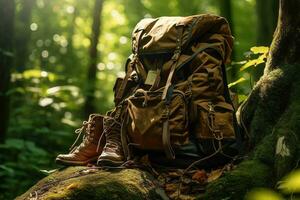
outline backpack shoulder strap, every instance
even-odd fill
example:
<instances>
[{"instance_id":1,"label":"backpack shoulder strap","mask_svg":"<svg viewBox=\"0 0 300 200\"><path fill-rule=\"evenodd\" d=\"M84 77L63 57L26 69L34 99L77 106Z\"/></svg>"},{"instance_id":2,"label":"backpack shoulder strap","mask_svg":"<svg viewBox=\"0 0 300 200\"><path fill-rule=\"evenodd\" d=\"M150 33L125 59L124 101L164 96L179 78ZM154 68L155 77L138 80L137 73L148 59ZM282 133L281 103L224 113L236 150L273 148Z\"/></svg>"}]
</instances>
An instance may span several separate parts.
<instances>
[{"instance_id":1,"label":"backpack shoulder strap","mask_svg":"<svg viewBox=\"0 0 300 200\"><path fill-rule=\"evenodd\" d=\"M179 65L177 65L177 61L171 63L172 66L166 83L163 93L162 98L162 100L165 100L167 97L168 91L170 87L172 84L172 80L174 73L178 72L181 68L194 59L198 54L207 49L215 47L220 44L208 44L204 45L196 51L187 59L182 63ZM178 61L178 59L180 55L179 54L177 59ZM175 55L174 53L174 55L173 58Z\"/></svg>"},{"instance_id":2,"label":"backpack shoulder strap","mask_svg":"<svg viewBox=\"0 0 300 200\"><path fill-rule=\"evenodd\" d=\"M241 155L243 154L245 150L242 133L237 121L236 114L235 116L236 111L234 107L233 103L231 99L229 90L228 85L227 79L226 72L225 64L223 62L221 68L222 68L222 72L224 88L224 97L226 102L232 105L232 106L234 110L233 119L233 123L235 131L236 137L236 143L233 145L236 147L234 147L239 153Z\"/></svg>"},{"instance_id":3,"label":"backpack shoulder strap","mask_svg":"<svg viewBox=\"0 0 300 200\"><path fill-rule=\"evenodd\" d=\"M129 78L133 71L133 65L132 60L133 55L129 56L126 62L125 69L126 67L126 73L125 77L122 82L120 88L117 92L116 98L116 102L120 102L124 94L125 89Z\"/></svg>"}]
</instances>

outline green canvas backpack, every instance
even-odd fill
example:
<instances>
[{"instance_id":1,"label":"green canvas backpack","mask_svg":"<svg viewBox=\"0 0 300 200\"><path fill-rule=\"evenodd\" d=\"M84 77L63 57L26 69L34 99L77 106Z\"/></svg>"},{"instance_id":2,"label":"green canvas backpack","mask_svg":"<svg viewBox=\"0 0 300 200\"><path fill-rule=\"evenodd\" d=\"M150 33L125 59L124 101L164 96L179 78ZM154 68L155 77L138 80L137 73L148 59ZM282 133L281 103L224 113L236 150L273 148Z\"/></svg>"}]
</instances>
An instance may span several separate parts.
<instances>
[{"instance_id":1,"label":"green canvas backpack","mask_svg":"<svg viewBox=\"0 0 300 200\"><path fill-rule=\"evenodd\" d=\"M187 17L162 17L154 19L150 18L141 20L134 29L132 35L132 53L126 64L126 76L122 79L118 79L114 88L116 105L121 105L126 107L123 114L121 135L124 154L130 157L131 147L149 151L162 151L170 159L175 159L174 151L182 145L187 144L192 136L200 140L211 140L236 139L234 124L234 110L230 99L226 81L226 77L224 64L230 61L233 40L228 23L224 18L213 15L197 15Z\"/></svg>"}]
</instances>

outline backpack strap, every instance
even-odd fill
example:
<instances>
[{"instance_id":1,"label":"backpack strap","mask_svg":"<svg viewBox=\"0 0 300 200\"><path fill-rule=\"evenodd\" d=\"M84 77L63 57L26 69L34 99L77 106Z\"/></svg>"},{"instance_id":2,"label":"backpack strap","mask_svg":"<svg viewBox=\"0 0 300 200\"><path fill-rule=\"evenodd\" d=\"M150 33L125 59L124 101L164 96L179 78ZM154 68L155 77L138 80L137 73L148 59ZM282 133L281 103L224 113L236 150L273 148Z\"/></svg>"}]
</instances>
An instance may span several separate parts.
<instances>
[{"instance_id":1,"label":"backpack strap","mask_svg":"<svg viewBox=\"0 0 300 200\"><path fill-rule=\"evenodd\" d=\"M120 88L117 93L116 98L116 102L120 102L124 94L125 89L131 74L132 74L133 70L133 64L134 66L133 59L133 55L132 55L127 59L126 66L126 73L125 77L122 82Z\"/></svg>"},{"instance_id":2,"label":"backpack strap","mask_svg":"<svg viewBox=\"0 0 300 200\"><path fill-rule=\"evenodd\" d=\"M131 159L131 154L128 144L127 129L127 125L131 122L128 120L130 120L128 116L128 112L126 110L121 126L121 133L120 131L121 138L121 142L123 150L124 155L126 159L127 160Z\"/></svg>"},{"instance_id":3,"label":"backpack strap","mask_svg":"<svg viewBox=\"0 0 300 200\"><path fill-rule=\"evenodd\" d=\"M206 49L207 49L216 45L217 44L208 44L200 48L183 63L179 65L177 65L179 57L180 57L181 50L180 52L180 46L176 49L172 58L173 61L171 65L172 65L166 84L162 95L162 100L165 101L166 105L166 109L164 115L165 120L164 120L163 124L163 128L162 139L165 153L168 159L173 159L175 158L175 154L172 148L170 140L169 118L169 108L168 110L169 103L171 99L173 87L171 87L172 85L172 79L175 73L179 70L186 64L188 63L195 58L198 54Z\"/></svg>"},{"instance_id":4,"label":"backpack strap","mask_svg":"<svg viewBox=\"0 0 300 200\"><path fill-rule=\"evenodd\" d=\"M228 85L226 73L225 65L223 62L221 67L222 69L222 70L224 89L224 97L226 102L231 104L233 109L234 109L233 119L233 123L236 135L236 143L235 143L233 148L235 148L239 153L241 155L243 154L245 150L245 146L243 140L243 138L240 127L239 127L235 113L236 113L236 111L234 107L233 103L231 99L229 90Z\"/></svg>"},{"instance_id":5,"label":"backpack strap","mask_svg":"<svg viewBox=\"0 0 300 200\"><path fill-rule=\"evenodd\" d=\"M170 159L175 159L175 154L171 145L170 140L169 119L168 120L169 114L170 113L166 113L163 115L167 115L164 117L168 118L164 121L163 125L163 129L162 140L165 153L167 158ZM166 108L166 112L169 112L168 108L167 110Z\"/></svg>"},{"instance_id":6,"label":"backpack strap","mask_svg":"<svg viewBox=\"0 0 300 200\"><path fill-rule=\"evenodd\" d=\"M143 34L145 31L145 29L142 29L137 32L135 37L136 39L132 41L132 46L133 56L133 60L135 64L134 67L135 65L136 70L140 77L144 81L146 79L147 73L144 67L139 58L139 54L140 44L141 38Z\"/></svg>"},{"instance_id":7,"label":"backpack strap","mask_svg":"<svg viewBox=\"0 0 300 200\"><path fill-rule=\"evenodd\" d=\"M140 62L138 54L139 50L139 43L144 30L138 30L140 31L136 34L136 38L137 39L133 40L132 45L133 54L131 54L128 58L125 66L126 68L126 74L124 79L121 84L121 86L117 94L116 98L117 102L121 102L120 101L123 97L126 86L129 78L134 69L135 67L135 69L141 77L143 79L145 79L146 75L146 72L141 62Z\"/></svg>"},{"instance_id":8,"label":"backpack strap","mask_svg":"<svg viewBox=\"0 0 300 200\"><path fill-rule=\"evenodd\" d=\"M219 45L220 44L205 44L195 52L187 59L179 65L177 67L177 61L179 57L178 58L174 56L177 56L175 51L173 58L176 59L177 58L176 63L175 61L171 64L172 66L172 67L167 80L163 93L162 98L162 100L165 100L167 98L167 94L169 89L172 84L172 80L174 73L175 73L180 70L183 66L187 64L191 61L200 53L205 50L209 48L213 48ZM180 56L180 55L181 54L177 55Z\"/></svg>"}]
</instances>

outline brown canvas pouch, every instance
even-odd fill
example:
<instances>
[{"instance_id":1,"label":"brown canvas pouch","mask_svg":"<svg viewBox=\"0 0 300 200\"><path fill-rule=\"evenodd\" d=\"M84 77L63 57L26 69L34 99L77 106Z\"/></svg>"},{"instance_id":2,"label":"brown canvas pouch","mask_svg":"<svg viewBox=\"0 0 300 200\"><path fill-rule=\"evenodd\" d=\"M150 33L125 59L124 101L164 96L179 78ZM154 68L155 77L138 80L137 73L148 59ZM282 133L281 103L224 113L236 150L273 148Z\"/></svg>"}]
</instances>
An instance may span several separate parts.
<instances>
[{"instance_id":1,"label":"brown canvas pouch","mask_svg":"<svg viewBox=\"0 0 300 200\"><path fill-rule=\"evenodd\" d=\"M145 150L163 150L163 124L167 119L169 123L170 140L173 147L177 145L185 144L188 140L188 112L184 93L178 90L174 90L172 98L168 106L161 100L162 96L162 91L148 91L148 92L138 89L135 94L127 99L128 106L127 110L129 115L130 121L128 125L128 134L132 143L138 144L137 148Z\"/></svg>"},{"instance_id":2,"label":"brown canvas pouch","mask_svg":"<svg viewBox=\"0 0 300 200\"><path fill-rule=\"evenodd\" d=\"M195 102L195 108L194 108L196 112L195 117L195 130L194 132L197 139L217 139L215 140L230 139L228 138L235 139L235 134L233 122L233 118L234 110L231 104L224 102L218 102L214 103L209 101L203 102Z\"/></svg>"}]
</instances>

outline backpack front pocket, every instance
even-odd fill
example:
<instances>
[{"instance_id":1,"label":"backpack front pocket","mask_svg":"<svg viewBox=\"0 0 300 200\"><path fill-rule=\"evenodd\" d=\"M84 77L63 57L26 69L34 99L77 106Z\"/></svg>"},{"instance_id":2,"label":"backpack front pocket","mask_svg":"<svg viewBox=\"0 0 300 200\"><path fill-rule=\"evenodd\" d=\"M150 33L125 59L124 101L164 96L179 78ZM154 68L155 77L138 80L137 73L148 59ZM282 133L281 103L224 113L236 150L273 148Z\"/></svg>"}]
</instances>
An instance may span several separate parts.
<instances>
[{"instance_id":1,"label":"backpack front pocket","mask_svg":"<svg viewBox=\"0 0 300 200\"><path fill-rule=\"evenodd\" d=\"M137 148L148 150L163 150L163 124L168 121L168 129L169 133L170 143L173 147L183 144L187 143L188 139L188 121L187 108L184 93L174 91L173 95L169 104L167 105L161 98L162 93L158 92L146 92L137 94L127 99L128 105L129 123L127 126L128 135L131 143L136 144Z\"/></svg>"},{"instance_id":2,"label":"backpack front pocket","mask_svg":"<svg viewBox=\"0 0 300 200\"><path fill-rule=\"evenodd\" d=\"M196 103L197 111L195 125L195 134L196 138L201 139L216 139L218 140L231 138L235 138L235 134L233 122L233 117L234 111L231 104L224 102L213 103L211 102L202 102Z\"/></svg>"}]
</instances>

